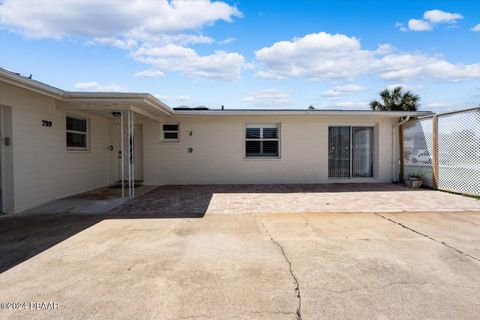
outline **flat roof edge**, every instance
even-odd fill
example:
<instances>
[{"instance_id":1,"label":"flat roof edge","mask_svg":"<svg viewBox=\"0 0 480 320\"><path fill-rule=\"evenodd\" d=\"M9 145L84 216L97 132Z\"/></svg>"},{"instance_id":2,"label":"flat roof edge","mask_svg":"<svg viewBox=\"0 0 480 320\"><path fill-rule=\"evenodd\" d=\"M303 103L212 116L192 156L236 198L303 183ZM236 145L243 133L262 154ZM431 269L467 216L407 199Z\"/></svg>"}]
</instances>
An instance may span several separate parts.
<instances>
[{"instance_id":1,"label":"flat roof edge","mask_svg":"<svg viewBox=\"0 0 480 320\"><path fill-rule=\"evenodd\" d=\"M367 110L363 111L333 110L175 110L173 115L178 116L235 116L258 115L314 115L323 116L327 115L334 116L364 116L387 117L403 117L410 116L416 117L433 115L434 113L430 111L403 112L401 111L371 111Z\"/></svg>"},{"instance_id":2,"label":"flat roof edge","mask_svg":"<svg viewBox=\"0 0 480 320\"><path fill-rule=\"evenodd\" d=\"M65 91L36 80L28 78L2 68L0 68L0 81L8 84L26 89L31 91L49 96L55 98L61 98L65 95Z\"/></svg>"}]
</instances>

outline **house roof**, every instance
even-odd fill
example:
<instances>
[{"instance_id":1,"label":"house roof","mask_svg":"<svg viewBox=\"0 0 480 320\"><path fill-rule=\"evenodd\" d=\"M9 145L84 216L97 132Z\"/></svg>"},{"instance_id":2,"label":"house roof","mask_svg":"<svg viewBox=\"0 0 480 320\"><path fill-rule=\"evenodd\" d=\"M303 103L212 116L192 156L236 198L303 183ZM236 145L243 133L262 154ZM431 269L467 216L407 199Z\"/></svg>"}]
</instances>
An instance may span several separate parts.
<instances>
[{"instance_id":1,"label":"house roof","mask_svg":"<svg viewBox=\"0 0 480 320\"><path fill-rule=\"evenodd\" d=\"M404 116L417 117L431 115L434 113L430 111L417 111L413 112L399 111L384 111L362 110L345 110L313 109L308 109L304 110L300 109L225 109L195 110L175 110L173 114L180 116L204 116L221 115L226 116L249 115L301 115L346 116L364 116L387 117L406 117Z\"/></svg>"},{"instance_id":2,"label":"house roof","mask_svg":"<svg viewBox=\"0 0 480 320\"><path fill-rule=\"evenodd\" d=\"M193 109L187 110L174 110L152 95L148 93L106 92L84 92L66 91L8 70L0 68L0 81L9 84L52 97L58 100L57 105L63 108L68 109L96 110L100 109L105 110L115 110L134 107L136 112L143 113L143 115L153 119L160 116L223 116L256 115L312 115L347 116L402 117L408 116L413 117L427 116L434 113L430 111L418 111L414 112L392 111L352 110L336 110L315 109L311 110L293 109L219 109L197 110Z\"/></svg>"}]
</instances>

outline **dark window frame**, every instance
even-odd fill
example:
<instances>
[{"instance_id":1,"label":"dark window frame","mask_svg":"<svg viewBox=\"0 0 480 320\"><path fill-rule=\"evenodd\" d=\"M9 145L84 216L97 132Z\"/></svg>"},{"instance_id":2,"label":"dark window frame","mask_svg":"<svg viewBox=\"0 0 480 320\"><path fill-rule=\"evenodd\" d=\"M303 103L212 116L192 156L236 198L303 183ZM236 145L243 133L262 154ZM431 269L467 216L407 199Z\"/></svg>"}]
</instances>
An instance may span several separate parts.
<instances>
[{"instance_id":1,"label":"dark window frame","mask_svg":"<svg viewBox=\"0 0 480 320\"><path fill-rule=\"evenodd\" d=\"M180 123L162 123L162 141L171 142L179 142L180 140ZM177 129L175 130L171 129L173 128L168 128L168 126L177 126ZM167 137L167 135L177 135L173 137ZM167 126L167 130L164 129L166 129L165 127Z\"/></svg>"},{"instance_id":2,"label":"dark window frame","mask_svg":"<svg viewBox=\"0 0 480 320\"><path fill-rule=\"evenodd\" d=\"M252 123L250 124L246 124L245 128L244 141L244 159L281 159L281 144L280 123ZM247 153L247 146L248 142L258 142L260 150L258 153L252 154ZM272 154L264 151L264 145L269 142L276 142L276 154ZM268 137L268 132L266 137L264 129L271 129L276 128L276 137ZM248 129L259 129L259 133L256 137L251 134L249 135Z\"/></svg>"},{"instance_id":3,"label":"dark window frame","mask_svg":"<svg viewBox=\"0 0 480 320\"><path fill-rule=\"evenodd\" d=\"M375 125L364 125L360 124L351 125L345 124L347 125L336 125L328 126L328 144L327 148L328 156L328 179L376 179L376 165L377 161L376 157L377 151L377 144L375 138L377 134ZM359 149L357 144L355 144L354 137L355 136L354 131L359 129L367 129L371 130L370 140L368 142L368 150L369 154L367 158L369 157L371 161L369 165L370 167L368 175L362 175L357 172L354 167L355 156ZM333 158L332 155L335 154L334 149L331 149L332 145L331 144L332 138L338 142L342 139L346 139L344 143L336 146L337 147L341 146L348 147L347 152L342 153L343 157L348 155L348 166L337 166L335 169L331 167L336 165L343 159L337 158ZM341 129L348 129L348 135L342 137L342 135L333 136L330 134L334 133L339 134ZM356 145L357 149L354 148Z\"/></svg>"},{"instance_id":4,"label":"dark window frame","mask_svg":"<svg viewBox=\"0 0 480 320\"><path fill-rule=\"evenodd\" d=\"M65 121L65 128L66 132L65 136L66 140L65 143L68 151L90 151L90 122L88 118L82 116L71 114L66 114ZM84 121L85 123L85 130L76 130L68 128L68 120L69 118L77 120ZM84 146L77 146L69 145L69 141L68 137L69 133L71 135L84 136Z\"/></svg>"}]
</instances>

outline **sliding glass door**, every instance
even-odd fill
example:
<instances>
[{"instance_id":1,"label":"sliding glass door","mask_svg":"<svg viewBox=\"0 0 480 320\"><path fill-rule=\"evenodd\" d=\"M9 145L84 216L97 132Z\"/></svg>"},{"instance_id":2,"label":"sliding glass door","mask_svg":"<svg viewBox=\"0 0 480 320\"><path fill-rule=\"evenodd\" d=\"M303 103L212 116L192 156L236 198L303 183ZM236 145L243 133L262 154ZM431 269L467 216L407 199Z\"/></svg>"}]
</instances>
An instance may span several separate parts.
<instances>
[{"instance_id":1,"label":"sliding glass door","mask_svg":"<svg viewBox=\"0 0 480 320\"><path fill-rule=\"evenodd\" d=\"M329 127L329 147L328 151L329 177L343 177L350 178L350 158L351 144L350 139L351 135L350 131L350 127Z\"/></svg>"},{"instance_id":2,"label":"sliding glass door","mask_svg":"<svg viewBox=\"0 0 480 320\"><path fill-rule=\"evenodd\" d=\"M343 178L360 177L373 177L373 162L374 154L373 150L374 144L373 134L374 132L373 127L357 127L344 126L340 127L329 127L328 148L328 155L329 177Z\"/></svg>"},{"instance_id":3,"label":"sliding glass door","mask_svg":"<svg viewBox=\"0 0 480 320\"><path fill-rule=\"evenodd\" d=\"M352 177L373 177L373 127L352 127Z\"/></svg>"}]
</instances>

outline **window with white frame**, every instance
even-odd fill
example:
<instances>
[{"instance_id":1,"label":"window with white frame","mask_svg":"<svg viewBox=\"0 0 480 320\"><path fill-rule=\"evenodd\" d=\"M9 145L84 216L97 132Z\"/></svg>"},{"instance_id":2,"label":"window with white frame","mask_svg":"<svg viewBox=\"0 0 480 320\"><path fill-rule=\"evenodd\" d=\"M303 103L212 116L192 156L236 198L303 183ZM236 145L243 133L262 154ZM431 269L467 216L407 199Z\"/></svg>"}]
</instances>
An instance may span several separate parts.
<instances>
[{"instance_id":1,"label":"window with white frame","mask_svg":"<svg viewBox=\"0 0 480 320\"><path fill-rule=\"evenodd\" d=\"M280 141L279 136L279 124L249 124L246 126L245 137L245 158L278 158L280 154L279 149L279 145Z\"/></svg>"},{"instance_id":2,"label":"window with white frame","mask_svg":"<svg viewBox=\"0 0 480 320\"><path fill-rule=\"evenodd\" d=\"M66 143L67 149L74 150L88 150L88 130L89 128L88 119L77 116L67 115L66 118Z\"/></svg>"},{"instance_id":3,"label":"window with white frame","mask_svg":"<svg viewBox=\"0 0 480 320\"><path fill-rule=\"evenodd\" d=\"M163 129L162 135L162 139L165 141L179 141L179 124L177 123L167 123L162 125L162 131Z\"/></svg>"}]
</instances>

